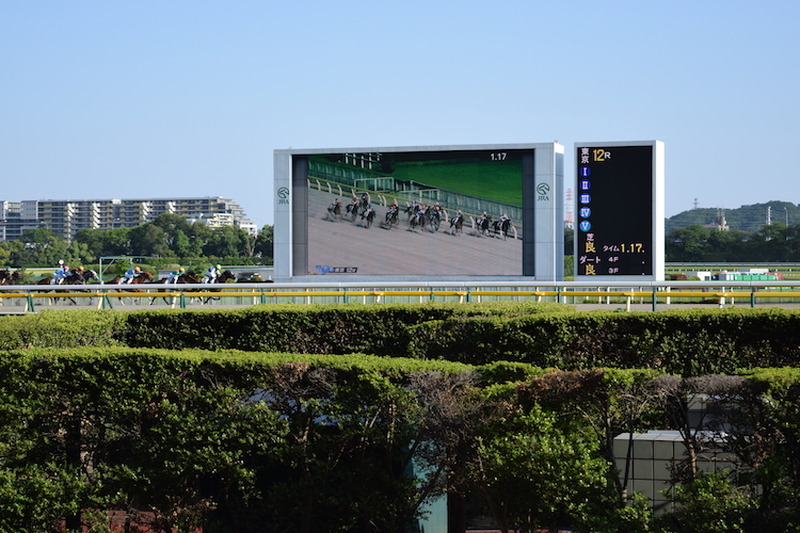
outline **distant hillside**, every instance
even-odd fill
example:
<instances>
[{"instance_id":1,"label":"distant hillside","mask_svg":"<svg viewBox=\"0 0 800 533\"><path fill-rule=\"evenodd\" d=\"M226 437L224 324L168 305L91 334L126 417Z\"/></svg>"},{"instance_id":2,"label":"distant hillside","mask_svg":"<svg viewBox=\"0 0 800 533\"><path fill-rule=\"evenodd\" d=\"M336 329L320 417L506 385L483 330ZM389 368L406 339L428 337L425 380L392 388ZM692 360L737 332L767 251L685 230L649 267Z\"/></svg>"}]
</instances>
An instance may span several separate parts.
<instances>
[{"instance_id":1,"label":"distant hillside","mask_svg":"<svg viewBox=\"0 0 800 533\"><path fill-rule=\"evenodd\" d=\"M683 212L666 219L665 228L667 236L674 230L693 225L703 225L716 224L719 216L724 216L727 224L732 230L743 230L749 232L755 232L759 230L766 224L768 208L771 207L771 222L784 224L788 221L789 226L800 223L800 207L793 203L781 201L771 201L766 203L742 206L735 209L713 208L699 208Z\"/></svg>"}]
</instances>

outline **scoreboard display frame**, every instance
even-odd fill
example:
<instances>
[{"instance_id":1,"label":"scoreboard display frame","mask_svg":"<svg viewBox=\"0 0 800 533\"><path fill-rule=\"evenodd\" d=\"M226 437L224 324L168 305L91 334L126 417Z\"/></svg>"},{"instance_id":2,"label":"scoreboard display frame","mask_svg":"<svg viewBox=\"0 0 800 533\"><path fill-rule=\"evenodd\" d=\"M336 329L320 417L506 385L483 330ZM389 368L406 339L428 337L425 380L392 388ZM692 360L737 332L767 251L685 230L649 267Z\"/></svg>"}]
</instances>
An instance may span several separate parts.
<instances>
[{"instance_id":1,"label":"scoreboard display frame","mask_svg":"<svg viewBox=\"0 0 800 533\"><path fill-rule=\"evenodd\" d=\"M554 142L546 143L387 147L287 149L274 151L274 190L275 216L274 237L275 281L321 282L452 281L528 280L563 281L564 275L564 146ZM411 226L410 209L418 202L442 212L442 226L437 230ZM326 209L345 211L345 207L366 194L377 215L371 226L364 219L343 217ZM482 215L496 222L507 216L512 222L508 235L492 231L480 233L475 225ZM447 222L462 210L464 217L463 232L454 233ZM398 222L392 226L386 223L389 209L397 203L402 211Z\"/></svg>"},{"instance_id":2,"label":"scoreboard display frame","mask_svg":"<svg viewBox=\"0 0 800 533\"><path fill-rule=\"evenodd\" d=\"M664 281L665 252L664 143L660 141L635 141L631 142L595 142L575 143L575 207L574 271L576 281Z\"/></svg>"}]
</instances>

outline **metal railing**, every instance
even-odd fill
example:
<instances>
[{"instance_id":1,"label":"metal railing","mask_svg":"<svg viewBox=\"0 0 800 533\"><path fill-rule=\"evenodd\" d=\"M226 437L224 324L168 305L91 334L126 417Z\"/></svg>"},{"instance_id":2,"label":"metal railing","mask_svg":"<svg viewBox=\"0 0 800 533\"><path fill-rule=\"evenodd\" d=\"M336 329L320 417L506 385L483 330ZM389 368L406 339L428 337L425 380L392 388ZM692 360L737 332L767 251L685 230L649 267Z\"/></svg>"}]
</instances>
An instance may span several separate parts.
<instances>
[{"instance_id":1,"label":"metal railing","mask_svg":"<svg viewBox=\"0 0 800 533\"><path fill-rule=\"evenodd\" d=\"M658 310L686 306L722 307L736 305L754 307L761 305L800 306L800 282L777 281L709 282L684 281L631 283L619 282L601 284L584 282L476 281L415 281L409 282L244 283L165 285L161 284L125 285L84 285L74 286L30 285L0 286L0 314L31 313L47 307L88 307L100 309L187 308L211 305L229 307L244 307L261 304L276 303L310 304L315 303L391 303L521 301L556 302L586 307L634 310Z\"/></svg>"}]
</instances>

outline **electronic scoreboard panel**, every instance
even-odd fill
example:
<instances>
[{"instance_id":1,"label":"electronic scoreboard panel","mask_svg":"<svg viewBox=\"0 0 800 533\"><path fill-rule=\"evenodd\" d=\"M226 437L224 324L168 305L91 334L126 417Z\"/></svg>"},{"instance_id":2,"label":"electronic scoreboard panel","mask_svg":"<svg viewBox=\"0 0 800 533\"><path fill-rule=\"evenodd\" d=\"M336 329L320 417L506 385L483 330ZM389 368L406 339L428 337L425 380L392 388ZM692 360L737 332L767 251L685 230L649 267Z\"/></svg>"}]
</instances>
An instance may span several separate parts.
<instances>
[{"instance_id":1,"label":"electronic scoreboard panel","mask_svg":"<svg viewBox=\"0 0 800 533\"><path fill-rule=\"evenodd\" d=\"M590 280L664 280L664 186L663 143L655 141L637 143L576 144L575 233L575 279Z\"/></svg>"}]
</instances>

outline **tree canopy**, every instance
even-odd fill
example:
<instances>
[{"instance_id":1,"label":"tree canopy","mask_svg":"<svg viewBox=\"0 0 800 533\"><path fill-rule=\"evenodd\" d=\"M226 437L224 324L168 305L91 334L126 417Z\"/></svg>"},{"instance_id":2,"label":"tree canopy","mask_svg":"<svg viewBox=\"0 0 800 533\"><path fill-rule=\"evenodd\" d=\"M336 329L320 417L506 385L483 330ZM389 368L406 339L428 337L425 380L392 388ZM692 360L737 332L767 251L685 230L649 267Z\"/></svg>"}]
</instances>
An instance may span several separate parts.
<instances>
[{"instance_id":1,"label":"tree canopy","mask_svg":"<svg viewBox=\"0 0 800 533\"><path fill-rule=\"evenodd\" d=\"M167 262L187 263L200 258L207 263L207 259L222 260L227 264L272 264L273 232L271 225L264 226L258 237L254 237L238 226L227 226L212 228L200 222L191 223L179 215L162 214L153 221L132 228L98 229L83 229L77 232L73 240L68 243L49 229L41 228L25 231L20 240L0 242L0 263L20 267L47 266L55 265L62 259L69 264L87 264L96 262L100 257L121 256L160 258Z\"/></svg>"},{"instance_id":2,"label":"tree canopy","mask_svg":"<svg viewBox=\"0 0 800 533\"><path fill-rule=\"evenodd\" d=\"M694 225L674 230L668 236L666 242L666 260L674 262L688 261L693 262L742 262L797 261L800 257L800 224L787 226L781 222L764 226L753 234L742 230L722 231L699 225Z\"/></svg>"}]
</instances>

